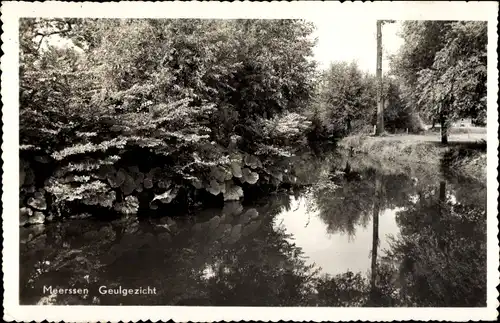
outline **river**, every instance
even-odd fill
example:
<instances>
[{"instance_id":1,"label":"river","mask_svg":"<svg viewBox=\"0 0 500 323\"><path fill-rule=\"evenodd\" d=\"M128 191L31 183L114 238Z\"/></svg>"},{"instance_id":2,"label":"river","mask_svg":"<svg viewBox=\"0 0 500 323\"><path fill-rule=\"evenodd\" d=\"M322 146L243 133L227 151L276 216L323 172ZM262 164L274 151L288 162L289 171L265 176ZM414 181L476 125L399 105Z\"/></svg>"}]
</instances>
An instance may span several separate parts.
<instances>
[{"instance_id":1,"label":"river","mask_svg":"<svg viewBox=\"0 0 500 323\"><path fill-rule=\"evenodd\" d=\"M231 202L219 207L200 210L188 216L171 213L142 218L128 217L112 220L99 219L98 213L87 219L72 220L20 228L20 304L182 305L275 306L486 306L486 184L436 167L418 164L408 165L374 161L364 157L340 157L333 155L304 166L304 184L253 195L241 202Z\"/></svg>"}]
</instances>

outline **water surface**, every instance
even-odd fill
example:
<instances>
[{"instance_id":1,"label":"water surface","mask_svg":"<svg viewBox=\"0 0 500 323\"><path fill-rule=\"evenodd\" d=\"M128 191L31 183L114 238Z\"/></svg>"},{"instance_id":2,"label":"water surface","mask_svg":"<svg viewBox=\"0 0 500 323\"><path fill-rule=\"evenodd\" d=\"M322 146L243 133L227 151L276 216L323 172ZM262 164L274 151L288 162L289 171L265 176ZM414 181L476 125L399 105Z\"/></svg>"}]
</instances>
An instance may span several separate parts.
<instances>
[{"instance_id":1,"label":"water surface","mask_svg":"<svg viewBox=\"0 0 500 323\"><path fill-rule=\"evenodd\" d=\"M307 175L306 185L289 188L283 187L259 197L226 204L222 207L202 210L191 216L174 216L166 214L145 218L128 217L112 221L99 219L99 213L90 218L21 228L20 304L187 305L265 306L485 306L486 292L486 189L484 183L429 167L382 165L354 159L346 160L333 157L321 160L302 173ZM49 287L67 289L79 288L89 292L83 295L66 294L52 295L46 291ZM140 293L124 296L123 289L138 289ZM116 295L101 292L110 289L122 294Z\"/></svg>"}]
</instances>

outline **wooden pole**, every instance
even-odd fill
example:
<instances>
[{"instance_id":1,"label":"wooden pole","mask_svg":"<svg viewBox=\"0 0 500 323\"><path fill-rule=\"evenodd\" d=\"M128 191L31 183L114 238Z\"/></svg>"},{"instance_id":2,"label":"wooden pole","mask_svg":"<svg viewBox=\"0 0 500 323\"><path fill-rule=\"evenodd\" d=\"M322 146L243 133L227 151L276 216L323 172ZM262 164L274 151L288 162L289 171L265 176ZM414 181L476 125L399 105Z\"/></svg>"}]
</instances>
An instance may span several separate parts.
<instances>
[{"instance_id":1,"label":"wooden pole","mask_svg":"<svg viewBox=\"0 0 500 323\"><path fill-rule=\"evenodd\" d=\"M377 119L375 135L379 135L383 134L384 130L384 120L383 116L384 112L383 101L382 96L383 98L382 91L383 87L382 78L382 21L378 20L376 24L377 32L377 56L376 67L377 89Z\"/></svg>"}]
</instances>

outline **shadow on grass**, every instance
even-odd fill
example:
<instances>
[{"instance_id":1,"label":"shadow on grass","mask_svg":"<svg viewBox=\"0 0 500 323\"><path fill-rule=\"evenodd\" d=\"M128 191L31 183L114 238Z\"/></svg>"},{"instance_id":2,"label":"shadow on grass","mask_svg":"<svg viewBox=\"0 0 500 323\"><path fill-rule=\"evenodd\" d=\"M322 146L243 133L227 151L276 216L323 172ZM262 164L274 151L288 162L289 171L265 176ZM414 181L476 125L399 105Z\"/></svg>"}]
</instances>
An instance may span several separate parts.
<instances>
[{"instance_id":1,"label":"shadow on grass","mask_svg":"<svg viewBox=\"0 0 500 323\"><path fill-rule=\"evenodd\" d=\"M448 144L443 144L440 142L426 142L426 144L435 146L440 147L445 147L450 148L451 153L452 152L456 150L469 150L479 152L486 152L487 148L487 144L486 140L478 140L480 141L474 140L476 141L449 141Z\"/></svg>"},{"instance_id":2,"label":"shadow on grass","mask_svg":"<svg viewBox=\"0 0 500 323\"><path fill-rule=\"evenodd\" d=\"M452 147L457 148L461 148L465 149L474 150L482 152L486 152L487 147L487 143L485 139L477 141L471 142L462 142L450 143L449 145Z\"/></svg>"}]
</instances>

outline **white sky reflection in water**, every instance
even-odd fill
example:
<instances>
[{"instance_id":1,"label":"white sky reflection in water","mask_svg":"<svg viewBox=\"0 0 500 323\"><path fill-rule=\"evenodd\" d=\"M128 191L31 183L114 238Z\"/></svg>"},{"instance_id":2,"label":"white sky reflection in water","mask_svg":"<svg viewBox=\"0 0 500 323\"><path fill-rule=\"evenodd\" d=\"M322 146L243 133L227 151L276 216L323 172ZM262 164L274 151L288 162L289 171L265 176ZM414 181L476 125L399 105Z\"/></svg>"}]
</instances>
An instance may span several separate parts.
<instances>
[{"instance_id":1,"label":"white sky reflection in water","mask_svg":"<svg viewBox=\"0 0 500 323\"><path fill-rule=\"evenodd\" d=\"M348 271L365 273L369 271L371 262L370 256L372 244L372 235L373 229L371 217L364 229L362 225L357 226L355 236L350 238L347 234L339 233L331 234L327 232L327 225L319 218L317 210L308 215L306 203L307 196L296 199L291 197L292 201L290 211L283 210L275 219L275 225L284 228L285 232L293 235L293 240L298 247L302 248L309 264L313 263L322 268L322 272L334 275L344 273ZM395 236L399 235L399 229L396 223L396 212L403 208L383 209L379 217L379 256L383 254L383 250L389 248L387 235L391 234Z\"/></svg>"}]
</instances>

